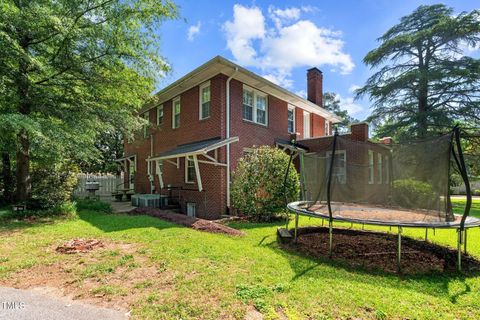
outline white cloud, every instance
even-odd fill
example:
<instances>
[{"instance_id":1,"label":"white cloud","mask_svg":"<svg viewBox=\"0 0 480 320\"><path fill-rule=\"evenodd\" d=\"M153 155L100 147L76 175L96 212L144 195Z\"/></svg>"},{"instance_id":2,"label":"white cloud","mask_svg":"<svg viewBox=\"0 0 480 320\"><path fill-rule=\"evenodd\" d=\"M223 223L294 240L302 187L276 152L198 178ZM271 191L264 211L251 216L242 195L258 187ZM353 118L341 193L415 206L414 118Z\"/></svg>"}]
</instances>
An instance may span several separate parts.
<instances>
[{"instance_id":1,"label":"white cloud","mask_svg":"<svg viewBox=\"0 0 480 320\"><path fill-rule=\"evenodd\" d=\"M199 21L198 20L197 24L193 25L190 26L187 33L187 38L189 41L193 41L196 35L200 33L201 29L201 22Z\"/></svg>"},{"instance_id":2,"label":"white cloud","mask_svg":"<svg viewBox=\"0 0 480 320\"><path fill-rule=\"evenodd\" d=\"M329 66L343 74L349 74L355 66L350 55L344 52L344 43L341 39L341 32L318 26L310 20L301 19L302 12L311 12L315 9L308 7L279 9L271 6L268 10L268 22L259 7L247 7L237 4L233 8L234 14L232 20L225 23L223 28L227 38L227 47L232 53L238 63L248 66L253 66L261 68L269 80L292 85L290 78L292 69L298 67Z\"/></svg>"},{"instance_id":3,"label":"white cloud","mask_svg":"<svg viewBox=\"0 0 480 320\"><path fill-rule=\"evenodd\" d=\"M263 75L263 77L272 82L287 89L292 87L293 86L293 82L294 81L289 78L291 74L290 73L280 72L274 72L272 73Z\"/></svg>"},{"instance_id":4,"label":"white cloud","mask_svg":"<svg viewBox=\"0 0 480 320\"><path fill-rule=\"evenodd\" d=\"M253 46L253 40L258 39L263 39L265 36L265 19L261 11L258 7L254 7L248 8L238 4L235 4L233 8L234 14L233 21L228 21L224 24L223 28L227 35L227 46L231 51L233 55L239 63L246 65L256 65L255 61L257 53Z\"/></svg>"},{"instance_id":5,"label":"white cloud","mask_svg":"<svg viewBox=\"0 0 480 320\"><path fill-rule=\"evenodd\" d=\"M359 113L365 110L363 107L355 103L353 98L351 97L343 97L337 93L336 97L340 100L340 107L342 110L346 110L350 116L354 116Z\"/></svg>"},{"instance_id":6,"label":"white cloud","mask_svg":"<svg viewBox=\"0 0 480 320\"><path fill-rule=\"evenodd\" d=\"M301 97L306 99L307 98L307 94L306 90L301 90L297 91L294 93Z\"/></svg>"},{"instance_id":7,"label":"white cloud","mask_svg":"<svg viewBox=\"0 0 480 320\"><path fill-rule=\"evenodd\" d=\"M348 90L349 93L355 93L356 90L360 88L361 88L361 86L354 84L350 86Z\"/></svg>"}]
</instances>

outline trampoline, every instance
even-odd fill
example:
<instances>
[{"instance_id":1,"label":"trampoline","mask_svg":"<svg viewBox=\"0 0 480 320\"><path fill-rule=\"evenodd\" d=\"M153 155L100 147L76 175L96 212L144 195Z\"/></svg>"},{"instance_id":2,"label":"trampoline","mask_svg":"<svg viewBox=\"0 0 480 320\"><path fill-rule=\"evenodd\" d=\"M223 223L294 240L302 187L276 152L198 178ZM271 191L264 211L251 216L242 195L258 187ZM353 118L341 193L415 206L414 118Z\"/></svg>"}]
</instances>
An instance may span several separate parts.
<instances>
[{"instance_id":1,"label":"trampoline","mask_svg":"<svg viewBox=\"0 0 480 320\"><path fill-rule=\"evenodd\" d=\"M458 270L461 270L461 260L462 244L466 253L467 247L467 229L480 226L480 219L469 216L472 199L467 170L462 150L460 129L456 126L451 132L431 138L401 143L376 143L356 140L352 135L339 135L336 131L333 136L309 149L314 152L298 152L301 187L301 201L287 203L287 209L295 214L294 242L297 238L298 222L299 215L318 218L328 221L329 233L329 255L332 256L334 228L333 221L370 225L394 227L398 228L397 265L399 272L401 265L401 246L402 228L425 228L427 237L428 229L457 229ZM454 214L450 197L450 183L454 172L461 177L466 188L466 204L462 215ZM292 162L292 155L287 174Z\"/></svg>"}]
</instances>

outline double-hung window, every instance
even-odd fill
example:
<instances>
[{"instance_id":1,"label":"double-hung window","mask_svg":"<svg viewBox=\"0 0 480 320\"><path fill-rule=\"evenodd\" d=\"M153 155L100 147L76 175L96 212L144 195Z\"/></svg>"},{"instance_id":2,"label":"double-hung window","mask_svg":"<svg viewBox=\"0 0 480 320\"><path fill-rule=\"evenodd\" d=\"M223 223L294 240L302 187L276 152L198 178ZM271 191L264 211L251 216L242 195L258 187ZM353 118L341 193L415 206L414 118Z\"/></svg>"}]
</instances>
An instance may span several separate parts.
<instances>
[{"instance_id":1,"label":"double-hung window","mask_svg":"<svg viewBox=\"0 0 480 320\"><path fill-rule=\"evenodd\" d=\"M377 168L378 172L377 183L380 184L382 183L383 173L382 157L383 157L381 153L378 153L377 156Z\"/></svg>"},{"instance_id":2,"label":"double-hung window","mask_svg":"<svg viewBox=\"0 0 480 320\"><path fill-rule=\"evenodd\" d=\"M178 97L173 100L172 117L172 128L179 128L180 126L180 118L181 106L180 97Z\"/></svg>"},{"instance_id":3,"label":"double-hung window","mask_svg":"<svg viewBox=\"0 0 480 320\"><path fill-rule=\"evenodd\" d=\"M186 159L185 166L185 182L188 183L194 183L196 174L195 168L195 164L193 158L194 157L188 156L184 159Z\"/></svg>"},{"instance_id":4,"label":"double-hung window","mask_svg":"<svg viewBox=\"0 0 480 320\"><path fill-rule=\"evenodd\" d=\"M290 105L288 107L288 133L295 133L295 107Z\"/></svg>"},{"instance_id":5,"label":"double-hung window","mask_svg":"<svg viewBox=\"0 0 480 320\"><path fill-rule=\"evenodd\" d=\"M306 111L305 110L303 114L304 136L302 137L306 138L310 138L310 113Z\"/></svg>"},{"instance_id":6,"label":"double-hung window","mask_svg":"<svg viewBox=\"0 0 480 320\"><path fill-rule=\"evenodd\" d=\"M157 125L159 125L163 124L164 113L164 109L163 105L161 105L157 107Z\"/></svg>"},{"instance_id":7,"label":"double-hung window","mask_svg":"<svg viewBox=\"0 0 480 320\"><path fill-rule=\"evenodd\" d=\"M369 176L368 183L370 184L374 184L374 154L372 150L368 150L369 171Z\"/></svg>"},{"instance_id":8,"label":"double-hung window","mask_svg":"<svg viewBox=\"0 0 480 320\"><path fill-rule=\"evenodd\" d=\"M211 99L210 82L209 82L202 84L200 87L200 100L199 105L200 103L199 118L201 120L210 117L211 109Z\"/></svg>"},{"instance_id":9,"label":"double-hung window","mask_svg":"<svg viewBox=\"0 0 480 320\"><path fill-rule=\"evenodd\" d=\"M143 125L143 134L144 138L147 138L148 136L149 120L149 111L147 111L147 112L143 114L143 118L147 121L147 123Z\"/></svg>"},{"instance_id":10,"label":"double-hung window","mask_svg":"<svg viewBox=\"0 0 480 320\"><path fill-rule=\"evenodd\" d=\"M384 157L385 175L384 183L387 184L391 183L390 182L390 170L389 159L388 155L385 155Z\"/></svg>"},{"instance_id":11,"label":"double-hung window","mask_svg":"<svg viewBox=\"0 0 480 320\"><path fill-rule=\"evenodd\" d=\"M267 95L256 90L249 88L245 86L243 89L243 119L249 121L264 125L267 125L268 111L268 106Z\"/></svg>"},{"instance_id":12,"label":"double-hung window","mask_svg":"<svg viewBox=\"0 0 480 320\"><path fill-rule=\"evenodd\" d=\"M336 179L337 182L341 184L346 184L347 179L346 156L346 150L336 150L335 153L334 165L332 175L333 179ZM330 166L332 153L331 151L327 152L327 176L330 169Z\"/></svg>"}]
</instances>

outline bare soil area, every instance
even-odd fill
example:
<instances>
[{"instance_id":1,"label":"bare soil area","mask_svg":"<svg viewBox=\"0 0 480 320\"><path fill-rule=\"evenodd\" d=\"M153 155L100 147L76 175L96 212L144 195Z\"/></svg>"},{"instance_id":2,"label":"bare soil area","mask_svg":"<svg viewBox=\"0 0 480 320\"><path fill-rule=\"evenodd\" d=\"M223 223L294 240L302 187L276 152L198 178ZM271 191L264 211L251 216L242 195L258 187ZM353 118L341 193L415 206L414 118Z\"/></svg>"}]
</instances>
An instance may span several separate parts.
<instances>
[{"instance_id":1,"label":"bare soil area","mask_svg":"<svg viewBox=\"0 0 480 320\"><path fill-rule=\"evenodd\" d=\"M20 289L50 290L56 288L52 293L59 296L66 296L75 300L80 300L100 306L128 311L131 305L148 295L151 288L166 290L173 285L173 273L154 266L146 254L141 254L138 246L133 244L117 243L104 243L93 251L80 252L69 255L64 255L62 261L46 265L36 265L27 269L23 269L0 281L0 285ZM55 254L56 249L55 247L48 250ZM119 261L119 263L109 263L112 261Z\"/></svg>"},{"instance_id":2,"label":"bare soil area","mask_svg":"<svg viewBox=\"0 0 480 320\"><path fill-rule=\"evenodd\" d=\"M391 234L344 229L334 229L333 236L333 259L341 261L353 267L362 267L368 270L380 270L392 273L397 272L397 235ZM402 237L402 246L401 265L403 274L417 274L422 273L452 271L456 270L457 251L452 249L428 242ZM329 235L328 228L320 227L299 228L297 243L281 244L285 249L300 252L313 257L328 257L329 241ZM480 261L468 255L463 254L462 267L463 271L475 271L480 270Z\"/></svg>"},{"instance_id":3,"label":"bare soil area","mask_svg":"<svg viewBox=\"0 0 480 320\"><path fill-rule=\"evenodd\" d=\"M143 207L141 208L136 208L128 213L134 215L147 215L155 217L171 222L185 226L197 230L209 232L214 233L220 233L235 236L243 236L244 233L236 229L229 227L217 222L193 217L189 217L183 214L174 213L174 212L166 210L162 210L154 208Z\"/></svg>"}]
</instances>

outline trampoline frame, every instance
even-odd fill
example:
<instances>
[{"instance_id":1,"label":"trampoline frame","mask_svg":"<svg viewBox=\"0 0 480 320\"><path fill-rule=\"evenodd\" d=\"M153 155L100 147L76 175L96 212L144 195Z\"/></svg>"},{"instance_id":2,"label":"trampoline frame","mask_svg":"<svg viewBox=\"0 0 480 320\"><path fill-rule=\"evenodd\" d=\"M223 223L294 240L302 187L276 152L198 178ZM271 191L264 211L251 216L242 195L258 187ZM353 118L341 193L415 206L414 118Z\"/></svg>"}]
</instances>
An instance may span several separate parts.
<instances>
[{"instance_id":1,"label":"trampoline frame","mask_svg":"<svg viewBox=\"0 0 480 320\"><path fill-rule=\"evenodd\" d=\"M286 197L286 205L287 209L295 214L294 241L297 242L298 225L299 215L302 215L322 219L322 226L324 220L328 218L329 236L329 256L331 259L333 252L333 222L335 221L355 223L365 225L370 225L396 227L398 228L397 249L397 270L401 273L401 242L402 232L404 227L415 228L426 228L425 241L427 241L428 233L428 228L437 229L457 229L457 270L461 272L462 256L462 243L467 254L467 229L476 227L480 227L480 219L469 216L472 203L472 194L460 139L460 128L456 125L452 131L452 141L451 152L464 183L466 191L466 203L463 215L454 215L461 218L460 222L424 223L409 222L387 221L348 218L342 217L334 217L332 213L331 202L331 184L335 157L335 153L338 134L336 129L333 138L332 155L330 161L330 167L327 184L327 201L328 215L300 208L301 205L312 204L312 201L297 201L289 203ZM301 172L300 176L302 197L304 194L304 180L303 173L304 165L303 154L297 150L300 160ZM293 158L293 152L291 151L288 165L285 176L284 185L286 189L286 181ZM292 140L293 148L296 148L296 141ZM288 230L288 218L286 229Z\"/></svg>"}]
</instances>

